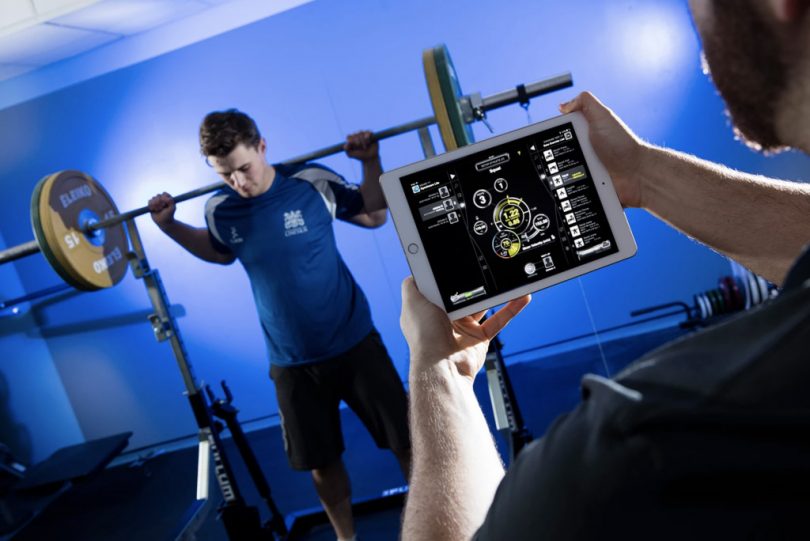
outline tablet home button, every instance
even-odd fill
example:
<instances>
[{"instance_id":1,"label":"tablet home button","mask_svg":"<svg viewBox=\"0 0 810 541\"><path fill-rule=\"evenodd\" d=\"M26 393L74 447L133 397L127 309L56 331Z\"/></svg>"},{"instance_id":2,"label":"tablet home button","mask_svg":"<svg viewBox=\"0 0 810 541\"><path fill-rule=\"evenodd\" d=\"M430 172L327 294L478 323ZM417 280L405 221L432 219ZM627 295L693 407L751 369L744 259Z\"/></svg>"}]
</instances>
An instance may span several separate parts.
<instances>
[{"instance_id":1,"label":"tablet home button","mask_svg":"<svg viewBox=\"0 0 810 541\"><path fill-rule=\"evenodd\" d=\"M416 254L419 250L418 244L412 243L407 247L408 252L412 254Z\"/></svg>"}]
</instances>

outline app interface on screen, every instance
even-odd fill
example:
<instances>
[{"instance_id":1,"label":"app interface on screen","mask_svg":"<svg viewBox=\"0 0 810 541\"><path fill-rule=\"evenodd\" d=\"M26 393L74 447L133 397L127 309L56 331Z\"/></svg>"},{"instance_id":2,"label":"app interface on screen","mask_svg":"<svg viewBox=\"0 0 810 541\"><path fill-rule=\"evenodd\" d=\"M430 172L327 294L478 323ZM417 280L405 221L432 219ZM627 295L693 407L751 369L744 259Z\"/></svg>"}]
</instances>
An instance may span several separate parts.
<instances>
[{"instance_id":1,"label":"app interface on screen","mask_svg":"<svg viewBox=\"0 0 810 541\"><path fill-rule=\"evenodd\" d=\"M616 243L572 125L568 123L427 170L402 177L401 182L446 309L452 311L520 286L546 278L618 251Z\"/></svg>"}]
</instances>

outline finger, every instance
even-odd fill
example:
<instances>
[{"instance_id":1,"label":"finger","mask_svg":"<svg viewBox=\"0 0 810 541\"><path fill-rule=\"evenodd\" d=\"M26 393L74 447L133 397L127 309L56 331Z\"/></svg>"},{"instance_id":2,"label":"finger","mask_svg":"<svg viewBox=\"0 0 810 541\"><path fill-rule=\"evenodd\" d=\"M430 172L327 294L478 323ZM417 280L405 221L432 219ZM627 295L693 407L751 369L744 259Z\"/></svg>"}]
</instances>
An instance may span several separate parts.
<instances>
[{"instance_id":1,"label":"finger","mask_svg":"<svg viewBox=\"0 0 810 541\"><path fill-rule=\"evenodd\" d=\"M528 305L531 299L530 294L510 301L484 322L481 326L481 328L488 339L492 339L496 335L518 314Z\"/></svg>"},{"instance_id":2,"label":"finger","mask_svg":"<svg viewBox=\"0 0 810 541\"><path fill-rule=\"evenodd\" d=\"M475 321L480 323L480 322L486 315L488 310L484 310L474 314L471 316Z\"/></svg>"}]
</instances>

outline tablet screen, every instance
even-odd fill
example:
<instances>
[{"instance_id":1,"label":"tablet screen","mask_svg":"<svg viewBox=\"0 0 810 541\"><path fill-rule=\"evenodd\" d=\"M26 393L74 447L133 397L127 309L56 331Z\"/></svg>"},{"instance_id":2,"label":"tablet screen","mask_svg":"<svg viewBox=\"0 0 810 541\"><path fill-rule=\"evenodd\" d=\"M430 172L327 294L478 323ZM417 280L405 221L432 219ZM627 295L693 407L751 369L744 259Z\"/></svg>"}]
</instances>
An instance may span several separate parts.
<instances>
[{"instance_id":1,"label":"tablet screen","mask_svg":"<svg viewBox=\"0 0 810 541\"><path fill-rule=\"evenodd\" d=\"M450 312L510 290L554 275L617 252L617 246L572 124L568 123L400 178L446 311Z\"/></svg>"}]
</instances>

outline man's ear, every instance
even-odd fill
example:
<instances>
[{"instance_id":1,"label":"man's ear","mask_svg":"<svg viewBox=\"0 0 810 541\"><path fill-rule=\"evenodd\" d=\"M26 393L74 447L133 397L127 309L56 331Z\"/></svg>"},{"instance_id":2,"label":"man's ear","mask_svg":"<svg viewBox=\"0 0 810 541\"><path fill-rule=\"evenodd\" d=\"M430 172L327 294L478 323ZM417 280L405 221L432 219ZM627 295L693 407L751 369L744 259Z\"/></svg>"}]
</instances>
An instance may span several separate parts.
<instances>
[{"instance_id":1,"label":"man's ear","mask_svg":"<svg viewBox=\"0 0 810 541\"><path fill-rule=\"evenodd\" d=\"M258 153L262 155L264 155L266 151L267 147L266 140L262 137L260 140L258 147Z\"/></svg>"},{"instance_id":2,"label":"man's ear","mask_svg":"<svg viewBox=\"0 0 810 541\"><path fill-rule=\"evenodd\" d=\"M768 0L772 12L778 21L784 23L794 23L802 19L806 14L810 6L810 0Z\"/></svg>"}]
</instances>

